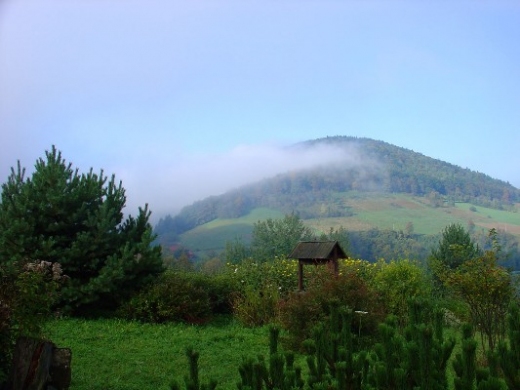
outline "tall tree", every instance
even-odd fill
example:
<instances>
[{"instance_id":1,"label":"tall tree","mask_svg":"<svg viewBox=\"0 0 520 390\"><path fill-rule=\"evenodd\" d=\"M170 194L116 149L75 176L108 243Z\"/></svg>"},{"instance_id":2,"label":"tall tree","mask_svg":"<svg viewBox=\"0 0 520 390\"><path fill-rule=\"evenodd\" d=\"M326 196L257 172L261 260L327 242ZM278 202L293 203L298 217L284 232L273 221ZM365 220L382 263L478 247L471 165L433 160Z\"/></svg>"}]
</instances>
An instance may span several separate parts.
<instances>
[{"instance_id":1,"label":"tall tree","mask_svg":"<svg viewBox=\"0 0 520 390\"><path fill-rule=\"evenodd\" d=\"M12 168L9 178L2 186L0 210L0 262L4 269L18 270L27 262L42 260L60 263L64 273L70 277L70 281L62 291L63 304L73 310L82 306L105 304L116 305L138 288L162 272L160 247L151 245L154 238L149 222L150 212L147 206L140 208L137 217L128 216L125 220L122 212L126 201L125 191L121 182L116 183L114 175L110 180L102 173L96 175L92 169L86 174L81 174L62 158L61 153L53 146L51 151L46 151L45 157L37 160L34 172L30 178L25 178L25 170L18 161L17 169Z\"/></svg>"},{"instance_id":2,"label":"tall tree","mask_svg":"<svg viewBox=\"0 0 520 390\"><path fill-rule=\"evenodd\" d=\"M276 256L289 255L299 241L312 239L313 235L311 229L305 226L303 222L297 214L286 214L283 219L273 219L269 218L264 221L259 221L254 224L252 235L252 248L253 258L258 261L265 261L274 259Z\"/></svg>"},{"instance_id":3,"label":"tall tree","mask_svg":"<svg viewBox=\"0 0 520 390\"><path fill-rule=\"evenodd\" d=\"M443 230L441 239L437 248L432 250L432 256L451 269L456 268L466 261L482 255L482 252L478 245L474 243L469 234L461 224L450 224Z\"/></svg>"},{"instance_id":4,"label":"tall tree","mask_svg":"<svg viewBox=\"0 0 520 390\"><path fill-rule=\"evenodd\" d=\"M437 247L433 248L430 255L429 260L430 265L435 273L440 271L440 268L445 268L451 270L455 269L468 260L477 258L482 255L482 251L477 244L474 243L469 234L461 224L449 224L442 232L442 236Z\"/></svg>"}]
</instances>

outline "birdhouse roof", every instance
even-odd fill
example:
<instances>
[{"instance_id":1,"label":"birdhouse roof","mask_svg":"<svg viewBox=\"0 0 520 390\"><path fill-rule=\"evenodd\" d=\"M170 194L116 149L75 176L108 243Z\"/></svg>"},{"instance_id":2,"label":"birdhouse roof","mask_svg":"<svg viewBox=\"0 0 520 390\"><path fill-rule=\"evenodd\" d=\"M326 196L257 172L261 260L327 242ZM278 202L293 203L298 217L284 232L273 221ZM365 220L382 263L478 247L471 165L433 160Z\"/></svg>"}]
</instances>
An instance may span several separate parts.
<instances>
[{"instance_id":1,"label":"birdhouse roof","mask_svg":"<svg viewBox=\"0 0 520 390\"><path fill-rule=\"evenodd\" d=\"M304 242L299 242L289 256L289 258L304 260L324 260L331 259L348 258L348 257L337 241L302 241Z\"/></svg>"}]
</instances>

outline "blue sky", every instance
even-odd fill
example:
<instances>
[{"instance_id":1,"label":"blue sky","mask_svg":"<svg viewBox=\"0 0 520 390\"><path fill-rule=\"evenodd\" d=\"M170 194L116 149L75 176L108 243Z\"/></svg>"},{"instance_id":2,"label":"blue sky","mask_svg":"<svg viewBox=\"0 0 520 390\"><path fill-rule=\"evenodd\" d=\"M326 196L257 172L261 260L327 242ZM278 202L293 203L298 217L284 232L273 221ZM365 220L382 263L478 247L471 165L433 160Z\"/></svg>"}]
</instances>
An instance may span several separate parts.
<instances>
[{"instance_id":1,"label":"blue sky","mask_svg":"<svg viewBox=\"0 0 520 390\"><path fill-rule=\"evenodd\" d=\"M99 168L121 180L127 191L130 212L147 202L157 216L232 187L324 158L319 156L305 156L307 161L283 154L279 147L324 136L345 135L374 138L499 178L520 188L520 4L516 1L301 1L180 1L4 0L0 5L0 182L4 182L18 159L29 169L54 143L67 159L82 171Z\"/></svg>"}]
</instances>

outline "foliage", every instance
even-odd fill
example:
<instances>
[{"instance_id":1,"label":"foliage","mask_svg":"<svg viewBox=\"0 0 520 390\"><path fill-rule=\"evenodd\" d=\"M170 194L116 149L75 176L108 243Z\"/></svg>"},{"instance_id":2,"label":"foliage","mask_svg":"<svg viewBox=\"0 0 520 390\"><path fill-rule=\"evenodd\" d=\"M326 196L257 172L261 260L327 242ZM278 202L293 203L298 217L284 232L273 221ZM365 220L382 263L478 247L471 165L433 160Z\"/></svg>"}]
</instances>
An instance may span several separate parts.
<instances>
[{"instance_id":1,"label":"foliage","mask_svg":"<svg viewBox=\"0 0 520 390\"><path fill-rule=\"evenodd\" d=\"M226 263L236 264L241 262L247 259L251 258L251 248L246 245L240 237L235 237L235 241L227 241L224 252Z\"/></svg>"},{"instance_id":2,"label":"foliage","mask_svg":"<svg viewBox=\"0 0 520 390\"><path fill-rule=\"evenodd\" d=\"M425 298L431 295L430 282L422 268L416 263L405 259L403 260L386 262L381 259L377 264L379 268L373 280L374 286L381 296L387 308L390 313L396 315L401 326L405 324L408 318L409 300L416 298Z\"/></svg>"},{"instance_id":3,"label":"foliage","mask_svg":"<svg viewBox=\"0 0 520 390\"><path fill-rule=\"evenodd\" d=\"M371 369L373 384L376 388L393 389L417 389L444 390L448 388L446 372L448 361L456 342L453 338L445 339L443 325L443 313L437 308L433 308L430 302L422 300L412 300L410 311L410 321L401 333L395 317L391 316L379 326L381 342L375 346L375 360Z\"/></svg>"},{"instance_id":4,"label":"foliage","mask_svg":"<svg viewBox=\"0 0 520 390\"><path fill-rule=\"evenodd\" d=\"M430 245L431 237L409 235L399 229L399 231L388 229L372 228L368 230L358 231L349 231L350 252L352 256L374 262L381 258L394 259L413 257L419 259L425 259L428 255L428 249Z\"/></svg>"},{"instance_id":5,"label":"foliage","mask_svg":"<svg viewBox=\"0 0 520 390\"><path fill-rule=\"evenodd\" d=\"M369 361L367 352L359 350L359 345L356 346L353 340L352 328L353 312L345 308L340 308L333 303L330 308L331 314L328 321L319 323L314 327L312 339L306 340L304 344L308 354L307 363L309 368L308 385L310 389L331 388L341 390L359 390L363 388L362 383L367 382L368 367Z\"/></svg>"},{"instance_id":6,"label":"foliage","mask_svg":"<svg viewBox=\"0 0 520 390\"><path fill-rule=\"evenodd\" d=\"M13 348L18 337L22 336L31 337L42 337L44 323L52 314L52 308L58 297L58 290L60 286L67 278L63 276L60 264L42 261L33 263L26 263L22 270L6 270L0 267L0 385L5 377L10 367Z\"/></svg>"},{"instance_id":7,"label":"foliage","mask_svg":"<svg viewBox=\"0 0 520 390\"><path fill-rule=\"evenodd\" d=\"M456 375L454 379L454 386L455 390L490 390L494 389L499 390L507 390L508 387L503 379L497 377L497 372L491 372L490 367L477 367L477 357L476 353L477 347L477 343L473 338L473 331L471 325L465 324L462 329L462 349L461 353L457 353L453 361L453 365Z\"/></svg>"},{"instance_id":8,"label":"foliage","mask_svg":"<svg viewBox=\"0 0 520 390\"><path fill-rule=\"evenodd\" d=\"M471 325L465 324L462 329L461 352L456 354L453 361L453 365L456 376L454 379L454 386L455 390L470 390L475 388L476 382L476 357L477 343L473 338L473 331Z\"/></svg>"},{"instance_id":9,"label":"foliage","mask_svg":"<svg viewBox=\"0 0 520 390\"><path fill-rule=\"evenodd\" d=\"M208 320L212 315L230 313L230 308L229 304L232 291L232 282L224 276L211 276L194 272L179 272L168 270L154 283L143 290L127 302L119 311L119 315L127 319L134 319L145 322L162 323L172 321L181 321L191 323L202 323Z\"/></svg>"},{"instance_id":10,"label":"foliage","mask_svg":"<svg viewBox=\"0 0 520 390\"><path fill-rule=\"evenodd\" d=\"M278 289L281 295L283 296L297 289L297 278L298 260L288 259L284 257L278 257L269 262L257 262L251 259L247 259L238 264L227 263L227 272L234 282L238 289L252 288L258 290L265 286L272 287Z\"/></svg>"},{"instance_id":11,"label":"foliage","mask_svg":"<svg viewBox=\"0 0 520 390\"><path fill-rule=\"evenodd\" d=\"M442 268L455 269L468 260L473 259L481 255L482 252L478 246L474 243L469 234L461 224L449 224L442 232L442 237L437 247L432 249L430 260L430 264L434 273L442 272Z\"/></svg>"},{"instance_id":12,"label":"foliage","mask_svg":"<svg viewBox=\"0 0 520 390\"><path fill-rule=\"evenodd\" d=\"M227 263L227 273L234 282L236 291L232 300L233 312L237 319L247 326L255 326L269 323L274 320L277 315L279 299L284 297L292 291L297 290L297 272L298 262L295 260L289 260L284 257L280 258L276 258L270 262L256 262L251 259L245 260L238 264Z\"/></svg>"},{"instance_id":13,"label":"foliage","mask_svg":"<svg viewBox=\"0 0 520 390\"><path fill-rule=\"evenodd\" d=\"M264 389L291 390L303 389L304 382L301 376L301 368L294 365L294 353L290 352L284 353L278 350L278 341L280 329L270 325L269 332L269 360L267 365L263 355L259 355L257 359L250 358L244 358L238 369L241 379L237 386L238 390L260 390Z\"/></svg>"},{"instance_id":14,"label":"foliage","mask_svg":"<svg viewBox=\"0 0 520 390\"><path fill-rule=\"evenodd\" d=\"M325 319L330 315L329 309L333 304L351 308L357 317L353 326L359 334L369 338L375 334L378 324L385 316L385 309L377 293L359 276L355 273L350 273L333 276L326 267L318 267L309 277L308 286L304 292L293 292L285 299L280 302L279 315L279 321L289 334L289 342L295 349L304 340L311 337L312 330L317 323Z\"/></svg>"},{"instance_id":15,"label":"foliage","mask_svg":"<svg viewBox=\"0 0 520 390\"><path fill-rule=\"evenodd\" d=\"M185 376L185 390L215 390L217 386L217 382L215 380L211 380L207 383L200 383L199 374L199 368L198 364L199 358L199 352L194 351L192 347L188 347L186 350L186 355L188 359L189 365L189 376ZM170 386L170 390L181 390L181 386L175 381L173 381Z\"/></svg>"},{"instance_id":16,"label":"foliage","mask_svg":"<svg viewBox=\"0 0 520 390\"><path fill-rule=\"evenodd\" d=\"M502 340L500 341L497 349L496 358L506 381L510 389L516 389L520 388L520 308L518 302L512 302L509 308L507 319L508 331L507 329L508 341Z\"/></svg>"},{"instance_id":17,"label":"foliage","mask_svg":"<svg viewBox=\"0 0 520 390\"><path fill-rule=\"evenodd\" d=\"M278 288L274 286L264 285L258 289L247 286L234 294L232 300L233 315L245 326L260 326L268 324L274 321L277 316L277 305L280 297Z\"/></svg>"},{"instance_id":18,"label":"foliage","mask_svg":"<svg viewBox=\"0 0 520 390\"><path fill-rule=\"evenodd\" d=\"M288 214L282 219L273 219L269 218L264 221L258 221L253 227L251 248L252 250L252 257L258 261L267 261L279 256L288 256L296 246L299 241L309 240L313 238L311 230L305 226L303 222L297 214Z\"/></svg>"},{"instance_id":19,"label":"foliage","mask_svg":"<svg viewBox=\"0 0 520 390\"><path fill-rule=\"evenodd\" d=\"M81 174L62 158L61 153L53 146L51 150L46 152L46 159L40 158L36 163L34 172L30 178L25 178L25 171L18 162L16 171L13 167L7 182L2 185L2 201L0 205L0 262L8 266L37 260L61 263L64 273L70 277L70 282L63 288L60 302L72 310L105 306L114 307L128 297L132 292L154 279L162 270L160 248L151 245L154 238L148 221L150 214L147 207L140 209L137 218L129 216L124 220L122 211L127 197L121 183L117 184L113 175L109 181L101 171L99 175L90 170L87 174Z\"/></svg>"},{"instance_id":20,"label":"foliage","mask_svg":"<svg viewBox=\"0 0 520 390\"><path fill-rule=\"evenodd\" d=\"M482 254L481 249L474 242L469 234L461 224L451 224L443 229L441 238L436 247L432 248L430 256L428 258L428 265L433 277L434 288L434 292L440 297L449 299L449 295L446 290L446 286L443 280L446 274L456 269L467 260L476 258Z\"/></svg>"},{"instance_id":21,"label":"foliage","mask_svg":"<svg viewBox=\"0 0 520 390\"><path fill-rule=\"evenodd\" d=\"M490 350L494 350L498 342L505 335L505 320L508 307L514 292L511 275L508 270L498 265L494 251L486 251L482 256L466 261L455 270L445 273L442 277L444 282L468 304L473 326L480 331L483 348L487 349L483 339L487 339L487 346Z\"/></svg>"}]
</instances>

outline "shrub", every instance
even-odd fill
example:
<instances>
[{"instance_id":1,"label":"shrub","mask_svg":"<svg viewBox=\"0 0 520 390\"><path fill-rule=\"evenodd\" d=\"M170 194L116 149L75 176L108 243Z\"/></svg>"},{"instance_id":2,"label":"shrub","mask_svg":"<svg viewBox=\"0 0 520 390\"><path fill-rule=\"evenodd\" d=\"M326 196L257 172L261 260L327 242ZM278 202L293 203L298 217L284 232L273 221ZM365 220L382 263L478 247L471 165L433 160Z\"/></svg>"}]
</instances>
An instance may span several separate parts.
<instances>
[{"instance_id":1,"label":"shrub","mask_svg":"<svg viewBox=\"0 0 520 390\"><path fill-rule=\"evenodd\" d=\"M172 321L182 321L192 323L203 323L213 314L230 313L229 299L231 292L231 284L223 277L214 277L194 272L176 272L171 270L166 272L154 283L135 296L120 309L119 315L125 318L157 323Z\"/></svg>"},{"instance_id":2,"label":"shrub","mask_svg":"<svg viewBox=\"0 0 520 390\"><path fill-rule=\"evenodd\" d=\"M237 291L234 295L232 299L233 314L244 326L261 326L274 321L277 316L278 301L280 297L278 290L275 286L264 285L259 289L247 286L241 291Z\"/></svg>"},{"instance_id":3,"label":"shrub","mask_svg":"<svg viewBox=\"0 0 520 390\"><path fill-rule=\"evenodd\" d=\"M7 268L0 268L0 385L6 378L10 367L13 349L17 338L21 336L34 337L43 337L43 325L52 313L52 308L58 297L58 290L62 281L66 279L62 274L60 264L43 261L26 263L21 270L11 266L8 272Z\"/></svg>"},{"instance_id":4,"label":"shrub","mask_svg":"<svg viewBox=\"0 0 520 390\"><path fill-rule=\"evenodd\" d=\"M297 278L298 261L287 259L283 257L279 258L277 257L271 262L264 262L260 263L250 259L244 261L239 264L234 264L228 263L227 266L228 273L234 282L237 289L243 291L248 288L260 290L266 287L272 287L278 289L279 294L283 296L297 289L298 277Z\"/></svg>"},{"instance_id":5,"label":"shrub","mask_svg":"<svg viewBox=\"0 0 520 390\"><path fill-rule=\"evenodd\" d=\"M332 275L324 266L314 270L310 278L307 290L303 292L297 292L290 294L288 298L279 303L279 320L283 327L289 331L289 342L294 349L304 340L310 337L312 328L318 323L329 316L329 307L334 306L347 307L354 311L353 331L366 337L373 337L377 330L377 325L385 316L385 311L378 295L363 279L354 273L345 274L336 276Z\"/></svg>"},{"instance_id":6,"label":"shrub","mask_svg":"<svg viewBox=\"0 0 520 390\"><path fill-rule=\"evenodd\" d=\"M373 284L382 297L390 313L396 315L401 326L406 323L408 315L409 303L409 299L418 298L425 298L431 296L431 285L423 269L416 263L408 260L392 261L388 263L381 259L377 264L378 270L373 279Z\"/></svg>"}]
</instances>

